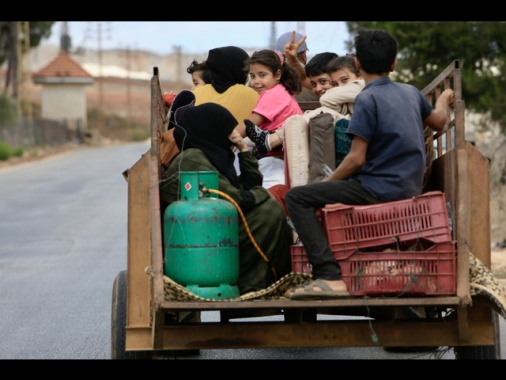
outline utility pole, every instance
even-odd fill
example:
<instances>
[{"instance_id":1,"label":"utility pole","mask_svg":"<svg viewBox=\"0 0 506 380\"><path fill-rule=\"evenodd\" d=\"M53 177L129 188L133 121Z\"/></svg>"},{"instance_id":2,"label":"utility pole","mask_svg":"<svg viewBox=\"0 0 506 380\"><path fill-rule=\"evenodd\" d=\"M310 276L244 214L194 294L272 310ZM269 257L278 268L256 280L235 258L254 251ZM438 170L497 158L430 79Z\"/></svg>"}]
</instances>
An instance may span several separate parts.
<instances>
[{"instance_id":1,"label":"utility pole","mask_svg":"<svg viewBox=\"0 0 506 380\"><path fill-rule=\"evenodd\" d=\"M17 38L18 44L18 62L19 64L17 73L19 89L18 106L18 112L19 116L25 118L31 129L32 117L32 106L30 96L30 74L31 70L30 59L30 30L28 21L18 22L18 34Z\"/></svg>"},{"instance_id":2,"label":"utility pole","mask_svg":"<svg viewBox=\"0 0 506 380\"><path fill-rule=\"evenodd\" d=\"M97 51L98 65L98 73L97 77L98 87L98 94L97 117L97 125L95 129L98 129L99 133L104 127L104 98L103 79L102 75L103 59L103 55L102 42L104 38L110 38L109 29L103 30L102 22L97 22L96 25L97 29L97 33L96 33L98 49Z\"/></svg>"},{"instance_id":3,"label":"utility pole","mask_svg":"<svg viewBox=\"0 0 506 380\"><path fill-rule=\"evenodd\" d=\"M305 22L298 21L297 24L297 32L303 35L305 35L306 34L305 29L306 29L305 26Z\"/></svg>"},{"instance_id":4,"label":"utility pole","mask_svg":"<svg viewBox=\"0 0 506 380\"><path fill-rule=\"evenodd\" d=\"M177 70L176 76L177 80L177 86L178 90L183 87L182 80L182 46L178 45L174 45L174 49L176 52L177 66L176 64Z\"/></svg>"},{"instance_id":5,"label":"utility pole","mask_svg":"<svg viewBox=\"0 0 506 380\"><path fill-rule=\"evenodd\" d=\"M62 24L60 36L60 49L68 53L70 53L71 47L71 39L69 34L68 21L63 21Z\"/></svg>"},{"instance_id":6,"label":"utility pole","mask_svg":"<svg viewBox=\"0 0 506 380\"><path fill-rule=\"evenodd\" d=\"M22 28L23 34L22 54L21 58L22 66L22 102L24 108L23 111L24 115L27 119L31 129L32 119L32 106L30 89L31 75L30 45L30 32L29 21L25 21Z\"/></svg>"},{"instance_id":7,"label":"utility pole","mask_svg":"<svg viewBox=\"0 0 506 380\"><path fill-rule=\"evenodd\" d=\"M127 110L126 114L127 124L127 129L129 129L131 124L131 88L130 77L132 52L131 51L130 46L127 45L126 50L126 83L127 105Z\"/></svg>"},{"instance_id":8,"label":"utility pole","mask_svg":"<svg viewBox=\"0 0 506 380\"><path fill-rule=\"evenodd\" d=\"M19 107L19 73L20 67L19 59L21 52L19 36L19 22L13 20L10 24L11 33L10 40L10 45L9 68L9 74L8 79L12 80L12 97L16 100L18 108L18 113L20 112Z\"/></svg>"},{"instance_id":9,"label":"utility pole","mask_svg":"<svg viewBox=\"0 0 506 380\"><path fill-rule=\"evenodd\" d=\"M16 75L15 92L17 96L17 106L18 116L22 117L23 113L21 87L22 87L23 55L23 47L22 38L23 22L17 21L16 26L15 32L17 55L17 68Z\"/></svg>"},{"instance_id":10,"label":"utility pole","mask_svg":"<svg viewBox=\"0 0 506 380\"><path fill-rule=\"evenodd\" d=\"M270 45L270 49L272 50L276 50L277 35L276 26L276 22L272 21L274 22L271 22L271 26Z\"/></svg>"},{"instance_id":11,"label":"utility pole","mask_svg":"<svg viewBox=\"0 0 506 380\"><path fill-rule=\"evenodd\" d=\"M104 110L103 109L103 92L102 69L102 33L101 26L102 28L101 22L97 22L98 56L98 76L99 94L98 99L99 97L98 108L98 129L99 131L103 130L104 125L103 114Z\"/></svg>"}]
</instances>

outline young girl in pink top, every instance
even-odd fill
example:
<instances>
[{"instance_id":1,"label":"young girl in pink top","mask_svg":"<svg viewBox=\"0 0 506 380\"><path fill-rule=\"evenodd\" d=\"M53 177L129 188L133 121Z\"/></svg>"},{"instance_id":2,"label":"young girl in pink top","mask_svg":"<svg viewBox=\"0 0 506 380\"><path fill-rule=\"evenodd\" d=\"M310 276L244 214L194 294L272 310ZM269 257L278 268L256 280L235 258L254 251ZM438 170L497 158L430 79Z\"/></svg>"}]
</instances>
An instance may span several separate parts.
<instances>
[{"instance_id":1,"label":"young girl in pink top","mask_svg":"<svg viewBox=\"0 0 506 380\"><path fill-rule=\"evenodd\" d=\"M272 50L265 49L256 52L246 61L246 68L249 74L249 86L258 92L260 96L249 120L245 120L247 135L255 136L255 133L247 133L257 130L266 131L275 133L284 123L287 118L294 115L302 115L302 111L294 95L301 91L301 85L297 72L292 68L284 63L283 56ZM263 156L258 154L260 170L264 176L263 186L268 188L276 184L285 184L283 150L282 146L278 146Z\"/></svg>"}]
</instances>

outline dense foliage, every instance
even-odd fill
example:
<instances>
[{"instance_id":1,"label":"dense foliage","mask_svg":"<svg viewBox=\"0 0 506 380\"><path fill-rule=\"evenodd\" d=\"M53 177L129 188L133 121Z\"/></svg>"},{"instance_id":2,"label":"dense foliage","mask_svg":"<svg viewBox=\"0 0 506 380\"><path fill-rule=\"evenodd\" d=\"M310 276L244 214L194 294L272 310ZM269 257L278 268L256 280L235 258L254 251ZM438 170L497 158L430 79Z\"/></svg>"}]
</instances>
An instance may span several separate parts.
<instances>
[{"instance_id":1,"label":"dense foliage","mask_svg":"<svg viewBox=\"0 0 506 380\"><path fill-rule=\"evenodd\" d=\"M5 123L11 122L16 120L17 114L17 110L15 102L9 97L3 94L0 94L0 126Z\"/></svg>"},{"instance_id":2,"label":"dense foliage","mask_svg":"<svg viewBox=\"0 0 506 380\"><path fill-rule=\"evenodd\" d=\"M7 70L5 76L5 80L4 93L6 94L9 87L13 87L12 96L17 99L19 89L18 76L18 70L23 58L22 55L27 53L25 49L29 46L30 48L38 46L43 38L48 38L51 33L51 28L54 22L32 21L28 22L10 21L0 21L0 65L7 61Z\"/></svg>"},{"instance_id":3,"label":"dense foliage","mask_svg":"<svg viewBox=\"0 0 506 380\"><path fill-rule=\"evenodd\" d=\"M500 123L502 130L506 132L506 102L505 98L506 82L506 21L491 22L449 21L428 22L422 21L390 22L386 21L376 22L368 22L347 22L350 39L347 43L349 50L353 51L353 39L357 31L362 28L384 29L393 34L399 42L399 50L396 80L414 85L420 89L424 88L434 77L455 60L460 60L463 81L462 96L466 103L466 108L475 112L485 114L489 112L492 119Z\"/></svg>"},{"instance_id":4,"label":"dense foliage","mask_svg":"<svg viewBox=\"0 0 506 380\"><path fill-rule=\"evenodd\" d=\"M0 21L0 65L7 61L12 51L17 46L13 46L13 41L17 41L12 35L13 25L17 21ZM29 23L30 47L35 47L39 45L42 39L49 38L51 34L51 29L54 22L42 21L30 21ZM23 38L22 34L20 38Z\"/></svg>"}]
</instances>

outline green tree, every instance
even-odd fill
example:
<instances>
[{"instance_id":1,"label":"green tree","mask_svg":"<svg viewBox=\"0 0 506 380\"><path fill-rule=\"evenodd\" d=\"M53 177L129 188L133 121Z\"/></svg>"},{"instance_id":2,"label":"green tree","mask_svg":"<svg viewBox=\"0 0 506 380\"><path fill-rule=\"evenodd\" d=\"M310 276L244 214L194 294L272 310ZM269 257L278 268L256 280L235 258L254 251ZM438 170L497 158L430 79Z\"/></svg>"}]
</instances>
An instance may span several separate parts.
<instances>
[{"instance_id":1,"label":"green tree","mask_svg":"<svg viewBox=\"0 0 506 380\"><path fill-rule=\"evenodd\" d=\"M51 35L51 28L55 22L41 21L29 21L30 47L37 47L43 39L49 38ZM9 57L13 48L11 41L11 37L14 21L0 21L0 65L2 65Z\"/></svg>"},{"instance_id":2,"label":"green tree","mask_svg":"<svg viewBox=\"0 0 506 380\"><path fill-rule=\"evenodd\" d=\"M24 37L22 31L19 30L17 21L0 21L0 65L7 61L8 62L8 66L6 74L5 91L6 92L10 82L10 78L14 76L17 71L18 60L22 58L17 57L18 42L21 42ZM51 34L51 29L54 22L42 21L29 21L29 34L30 48L37 47L43 38L49 38ZM20 40L17 39L19 35Z\"/></svg>"},{"instance_id":3,"label":"green tree","mask_svg":"<svg viewBox=\"0 0 506 380\"><path fill-rule=\"evenodd\" d=\"M396 70L399 75L395 78L401 82L410 83L422 90L440 72L456 59L460 60L463 83L462 96L466 103L466 108L479 113L490 113L492 119L500 123L503 133L506 131L506 99L505 95L506 85L506 21L493 22L447 21L432 22L420 21L394 22L388 21L370 22L347 22L350 39L346 42L349 49L353 51L353 40L357 31L362 28L384 29L394 35L399 43L398 65Z\"/></svg>"}]
</instances>

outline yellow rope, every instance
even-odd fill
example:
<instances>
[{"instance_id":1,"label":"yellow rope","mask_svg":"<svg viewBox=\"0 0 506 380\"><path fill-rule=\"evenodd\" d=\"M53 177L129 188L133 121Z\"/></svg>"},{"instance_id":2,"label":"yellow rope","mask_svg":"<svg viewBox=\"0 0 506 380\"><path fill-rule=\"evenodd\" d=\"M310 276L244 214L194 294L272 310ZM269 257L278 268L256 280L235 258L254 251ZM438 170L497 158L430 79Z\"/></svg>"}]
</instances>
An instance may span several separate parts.
<instances>
[{"instance_id":1,"label":"yellow rope","mask_svg":"<svg viewBox=\"0 0 506 380\"><path fill-rule=\"evenodd\" d=\"M240 215L246 229L246 231L252 243L262 258L268 265L270 267L274 277L274 281L278 280L276 271L274 267L270 263L268 258L263 252L257 243L252 234L250 230L245 217L242 211L237 203L229 195L218 190L212 189L202 188L202 193L213 193L221 196L225 198L229 201L235 206L238 211L239 215Z\"/></svg>"}]
</instances>

